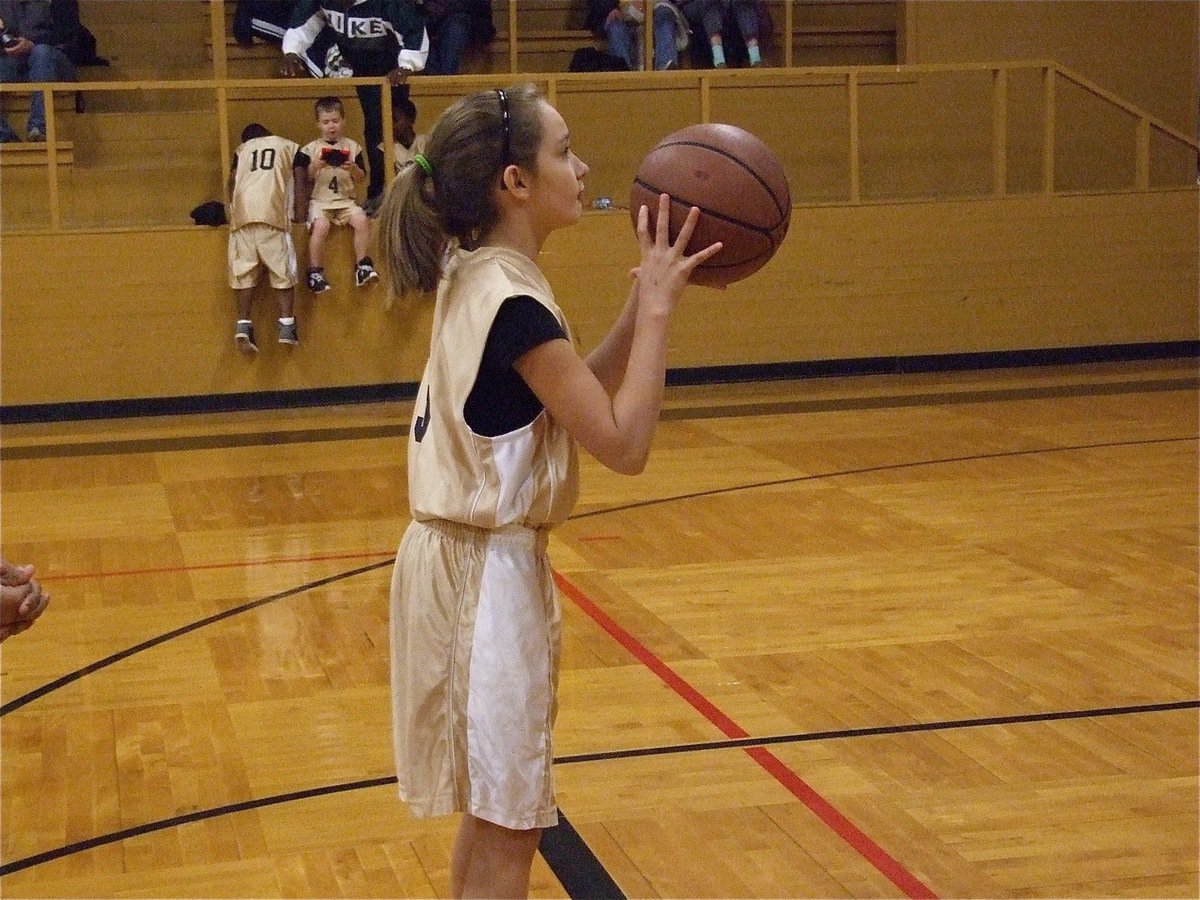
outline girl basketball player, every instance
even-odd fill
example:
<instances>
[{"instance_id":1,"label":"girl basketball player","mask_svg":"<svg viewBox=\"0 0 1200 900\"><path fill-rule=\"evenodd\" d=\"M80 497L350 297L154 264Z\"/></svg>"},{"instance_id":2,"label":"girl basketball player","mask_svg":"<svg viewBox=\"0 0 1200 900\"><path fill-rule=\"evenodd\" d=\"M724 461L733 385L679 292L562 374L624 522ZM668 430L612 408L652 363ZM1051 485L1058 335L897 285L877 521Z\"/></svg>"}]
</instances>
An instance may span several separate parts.
<instances>
[{"instance_id":1,"label":"girl basketball player","mask_svg":"<svg viewBox=\"0 0 1200 900\"><path fill-rule=\"evenodd\" d=\"M412 520L399 548L391 589L394 734L400 794L417 817L463 812L452 857L452 894L457 897L525 897L541 830L558 822L551 774L551 732L556 706L560 612L545 551L548 529L566 519L577 497L576 443L617 472L635 474L645 467L664 389L668 321L694 267L721 249L717 243L689 257L683 253L700 213L693 208L674 245L669 241L667 197L661 197L655 233L650 232L646 207L639 211L637 234L641 257L626 304L600 346L582 359L537 260L548 234L581 218L587 167L572 150L568 128L559 113L531 86L475 93L458 101L437 121L425 151L391 186L380 214L380 246L396 293L437 290L429 360L420 387L407 451Z\"/></svg>"}]
</instances>

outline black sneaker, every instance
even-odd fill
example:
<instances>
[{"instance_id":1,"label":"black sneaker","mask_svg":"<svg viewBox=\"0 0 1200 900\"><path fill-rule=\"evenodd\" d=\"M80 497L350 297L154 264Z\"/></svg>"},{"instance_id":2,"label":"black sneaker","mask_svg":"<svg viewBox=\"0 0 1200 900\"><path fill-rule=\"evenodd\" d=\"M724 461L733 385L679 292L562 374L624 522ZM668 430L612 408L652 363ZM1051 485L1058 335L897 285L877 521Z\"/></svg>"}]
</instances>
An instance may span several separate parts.
<instances>
[{"instance_id":1,"label":"black sneaker","mask_svg":"<svg viewBox=\"0 0 1200 900\"><path fill-rule=\"evenodd\" d=\"M310 270L307 275L307 285L310 291L314 293L322 293L330 289L331 286L325 277L323 270Z\"/></svg>"},{"instance_id":2,"label":"black sneaker","mask_svg":"<svg viewBox=\"0 0 1200 900\"><path fill-rule=\"evenodd\" d=\"M254 337L253 325L248 322L238 322L236 327L235 336L235 344L239 350L255 354L258 350Z\"/></svg>"},{"instance_id":3,"label":"black sneaker","mask_svg":"<svg viewBox=\"0 0 1200 900\"><path fill-rule=\"evenodd\" d=\"M364 262L356 265L355 276L356 286L361 288L367 285L372 281L377 281L379 277L371 262Z\"/></svg>"},{"instance_id":4,"label":"black sneaker","mask_svg":"<svg viewBox=\"0 0 1200 900\"><path fill-rule=\"evenodd\" d=\"M289 324L280 322L278 332L278 342L282 344L295 345L299 345L297 325L294 322Z\"/></svg>"}]
</instances>

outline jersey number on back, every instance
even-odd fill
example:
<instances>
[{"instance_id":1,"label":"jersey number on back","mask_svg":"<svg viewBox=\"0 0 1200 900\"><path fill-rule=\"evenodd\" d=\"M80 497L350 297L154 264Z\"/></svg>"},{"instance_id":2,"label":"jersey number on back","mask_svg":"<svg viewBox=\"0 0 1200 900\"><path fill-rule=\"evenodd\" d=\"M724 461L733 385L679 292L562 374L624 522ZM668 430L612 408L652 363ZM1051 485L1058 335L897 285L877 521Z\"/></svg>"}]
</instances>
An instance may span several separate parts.
<instances>
[{"instance_id":1,"label":"jersey number on back","mask_svg":"<svg viewBox=\"0 0 1200 900\"><path fill-rule=\"evenodd\" d=\"M274 169L276 158L276 149L268 147L260 150L256 149L252 151L252 157L251 171L266 170Z\"/></svg>"}]
</instances>

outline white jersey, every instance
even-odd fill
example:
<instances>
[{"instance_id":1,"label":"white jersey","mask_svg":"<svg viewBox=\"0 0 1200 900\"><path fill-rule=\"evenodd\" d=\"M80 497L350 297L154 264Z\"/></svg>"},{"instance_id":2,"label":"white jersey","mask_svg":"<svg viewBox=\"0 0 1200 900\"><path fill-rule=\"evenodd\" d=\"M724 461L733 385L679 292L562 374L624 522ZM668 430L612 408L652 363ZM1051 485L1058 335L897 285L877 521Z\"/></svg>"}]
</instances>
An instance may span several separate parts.
<instances>
[{"instance_id":1,"label":"white jersey","mask_svg":"<svg viewBox=\"0 0 1200 900\"><path fill-rule=\"evenodd\" d=\"M357 186L348 172L339 167L328 165L319 170L312 184L311 203L320 208L331 208L352 206L357 203ZM361 147L353 140L344 137L334 144L322 139L314 140L305 146L302 151L311 161L321 158L323 149L337 149L346 154L349 161L354 162L362 153Z\"/></svg>"},{"instance_id":2,"label":"white jersey","mask_svg":"<svg viewBox=\"0 0 1200 900\"><path fill-rule=\"evenodd\" d=\"M279 229L288 229L293 201L293 162L298 149L298 143L276 135L269 135L246 141L237 148L235 177L229 217L231 229L235 230L250 223L263 223Z\"/></svg>"},{"instance_id":3,"label":"white jersey","mask_svg":"<svg viewBox=\"0 0 1200 900\"><path fill-rule=\"evenodd\" d=\"M394 174L398 175L415 162L413 157L417 154L424 154L428 140L428 135L417 134L411 147L406 147L398 141L393 143L394 166ZM378 149L383 150L382 142Z\"/></svg>"},{"instance_id":4,"label":"white jersey","mask_svg":"<svg viewBox=\"0 0 1200 900\"><path fill-rule=\"evenodd\" d=\"M569 328L544 276L533 261L510 249L486 247L473 251L456 250L449 259L438 290L429 357L419 389L407 454L411 513L416 520L442 519L491 530L509 525L537 528L558 524L566 520L578 496L578 466L575 442L543 409L530 424L506 434L488 438L474 433L465 420L464 407L476 380L489 332L499 308L510 296L529 295L550 310L570 339Z\"/></svg>"}]
</instances>

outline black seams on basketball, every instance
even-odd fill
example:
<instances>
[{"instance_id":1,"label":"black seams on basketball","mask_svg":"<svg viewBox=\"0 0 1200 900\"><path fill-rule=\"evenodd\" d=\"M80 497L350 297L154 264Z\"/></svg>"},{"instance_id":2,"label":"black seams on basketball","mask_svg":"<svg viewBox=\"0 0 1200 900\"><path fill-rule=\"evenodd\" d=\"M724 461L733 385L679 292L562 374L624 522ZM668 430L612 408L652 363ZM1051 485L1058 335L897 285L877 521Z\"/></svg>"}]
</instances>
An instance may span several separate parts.
<instances>
[{"instance_id":1,"label":"black seams on basketball","mask_svg":"<svg viewBox=\"0 0 1200 900\"><path fill-rule=\"evenodd\" d=\"M648 206L652 233L657 215L659 193L671 196L669 232L674 241L692 205L700 208L702 214L686 250L690 254L720 240L724 248L692 272L691 283L719 287L745 278L767 263L781 244L790 224L791 202L787 179L778 158L759 138L734 125L712 123L690 126L669 135L644 157L632 186L630 208L635 227L640 206Z\"/></svg>"}]
</instances>

